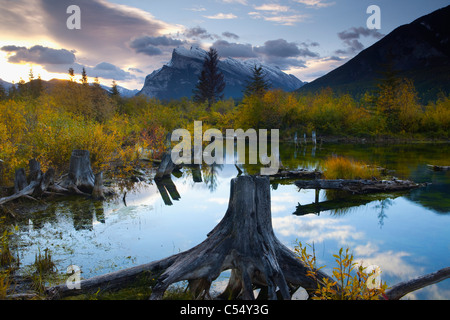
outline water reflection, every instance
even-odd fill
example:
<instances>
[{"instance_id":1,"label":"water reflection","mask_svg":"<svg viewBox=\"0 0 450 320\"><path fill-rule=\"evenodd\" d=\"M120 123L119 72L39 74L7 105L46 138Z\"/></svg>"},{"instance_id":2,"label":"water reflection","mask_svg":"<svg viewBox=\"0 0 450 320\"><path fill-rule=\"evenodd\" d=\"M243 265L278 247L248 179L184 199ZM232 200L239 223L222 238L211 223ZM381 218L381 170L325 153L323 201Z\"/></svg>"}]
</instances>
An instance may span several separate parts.
<instances>
[{"instance_id":1,"label":"water reflection","mask_svg":"<svg viewBox=\"0 0 450 320\"><path fill-rule=\"evenodd\" d=\"M346 156L394 170L398 178L409 178L418 182L433 182L430 186L405 193L366 195L355 195L334 191L323 190L317 195L314 190L300 190L288 180L273 181L271 193L273 225L277 238L291 248L297 239L305 243L315 242L320 265L332 266L335 260L326 258L337 252L340 246L347 246L353 249L357 258L382 267L384 280L394 283L448 266L450 262L449 205L450 173L429 171L425 165L432 162L444 165L448 158L449 146L388 146L380 147L364 145L318 145L314 151L312 145L283 144L280 149L283 167L293 169L302 168L315 169L322 160L332 154ZM122 202L123 191L118 198L108 202L95 202L78 198L60 199L31 218L31 225L24 224L17 236L17 245L20 249L22 264L32 263L37 249L49 248L63 271L70 263L82 267L84 278L130 266L155 260L186 250L203 241L208 233L217 225L227 210L231 179L240 173L234 165L208 166L192 165L173 172L170 178L157 182L137 183L126 189L126 203ZM258 174L260 169L255 165L238 165L243 174ZM450 289L450 284L439 284L441 294ZM432 291L415 296L429 298Z\"/></svg>"}]
</instances>

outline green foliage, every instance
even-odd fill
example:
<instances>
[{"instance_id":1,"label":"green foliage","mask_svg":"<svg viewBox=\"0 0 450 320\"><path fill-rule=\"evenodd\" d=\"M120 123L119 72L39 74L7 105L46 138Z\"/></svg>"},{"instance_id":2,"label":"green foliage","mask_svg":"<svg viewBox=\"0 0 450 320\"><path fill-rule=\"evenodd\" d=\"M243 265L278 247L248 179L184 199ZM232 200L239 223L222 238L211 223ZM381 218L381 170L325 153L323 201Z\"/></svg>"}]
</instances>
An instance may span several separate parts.
<instances>
[{"instance_id":1,"label":"green foliage","mask_svg":"<svg viewBox=\"0 0 450 320\"><path fill-rule=\"evenodd\" d=\"M223 74L219 71L218 66L219 58L217 50L211 47L205 58L199 80L194 90L194 101L202 103L207 102L208 104L208 108L210 108L212 104L222 99L223 97L223 92L225 88L225 83Z\"/></svg>"},{"instance_id":2,"label":"green foliage","mask_svg":"<svg viewBox=\"0 0 450 320\"><path fill-rule=\"evenodd\" d=\"M246 87L244 93L245 96L257 95L260 96L270 89L270 83L265 79L265 75L261 66L257 67L256 64L252 70L252 75L249 81L247 82Z\"/></svg>"},{"instance_id":3,"label":"green foliage","mask_svg":"<svg viewBox=\"0 0 450 320\"><path fill-rule=\"evenodd\" d=\"M308 270L307 275L316 281L317 288L313 293L312 300L378 300L383 298L387 287L386 283L381 283L378 288L369 288L367 284L371 279L372 273L366 273L366 268L354 261L353 254L350 254L348 248L344 251L342 247L337 254L333 255L337 266L333 268L332 275L333 281L326 278L318 279L318 271L326 266L318 267L315 265L317 264L315 253L311 254L307 253L307 248L303 246L299 241L294 250L298 258L307 266Z\"/></svg>"}]
</instances>

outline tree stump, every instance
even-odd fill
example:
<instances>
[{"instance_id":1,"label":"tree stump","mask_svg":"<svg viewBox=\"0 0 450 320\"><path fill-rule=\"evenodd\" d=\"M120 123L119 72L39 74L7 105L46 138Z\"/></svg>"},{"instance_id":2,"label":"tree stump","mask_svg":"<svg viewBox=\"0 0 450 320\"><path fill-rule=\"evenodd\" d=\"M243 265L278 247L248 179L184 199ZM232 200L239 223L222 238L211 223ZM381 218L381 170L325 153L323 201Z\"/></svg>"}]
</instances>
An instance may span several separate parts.
<instances>
[{"instance_id":1,"label":"tree stump","mask_svg":"<svg viewBox=\"0 0 450 320\"><path fill-rule=\"evenodd\" d=\"M188 280L191 291L196 298L208 298L210 285L224 270L232 269L232 277L224 295L232 299L254 299L253 290L255 286L267 287L268 299L277 299L276 291L278 287L283 299L290 299L290 289L303 285L309 288L316 286L306 275L306 269L288 248L279 242L272 229L270 198L270 185L268 177L239 176L231 181L231 192L228 210L223 219L208 235L206 240L192 249L177 255L173 262L160 276L150 298L154 300L161 299L169 285L184 280Z\"/></svg>"},{"instance_id":2,"label":"tree stump","mask_svg":"<svg viewBox=\"0 0 450 320\"><path fill-rule=\"evenodd\" d=\"M67 178L62 182L61 186L65 188L74 190L76 194L78 190L84 193L91 194L94 188L95 182L95 177L91 168L89 151L85 150L73 150L70 160L69 168L69 172Z\"/></svg>"}]
</instances>

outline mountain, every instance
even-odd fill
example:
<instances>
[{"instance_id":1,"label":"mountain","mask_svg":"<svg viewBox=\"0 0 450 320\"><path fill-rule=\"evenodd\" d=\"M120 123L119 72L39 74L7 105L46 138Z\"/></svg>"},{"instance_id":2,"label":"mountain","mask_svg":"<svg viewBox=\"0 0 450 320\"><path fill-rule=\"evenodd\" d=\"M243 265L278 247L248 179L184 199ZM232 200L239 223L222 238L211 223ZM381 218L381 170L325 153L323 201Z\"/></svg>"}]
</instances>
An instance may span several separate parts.
<instances>
[{"instance_id":1,"label":"mountain","mask_svg":"<svg viewBox=\"0 0 450 320\"><path fill-rule=\"evenodd\" d=\"M139 93L139 90L136 89L132 90L125 88L121 86L117 85L117 88L119 93L121 97L125 97L126 98L134 96L138 93ZM108 92L111 92L112 87L111 86L101 85L102 88Z\"/></svg>"},{"instance_id":2,"label":"mountain","mask_svg":"<svg viewBox=\"0 0 450 320\"><path fill-rule=\"evenodd\" d=\"M146 77L142 90L138 93L164 100L175 99L193 96L192 92L198 80L207 52L201 48L192 47L190 50L183 47L179 47L173 50L171 61L165 65L160 69L156 70ZM220 59L218 66L219 70L224 74L226 85L224 92L225 97L242 98L246 83L252 75L251 69L256 65L261 65L266 75L266 79L270 82L273 88L278 88L287 91L292 91L301 87L304 83L292 75L288 75L278 68L262 64L257 59L245 60L239 60L231 58Z\"/></svg>"},{"instance_id":3,"label":"mountain","mask_svg":"<svg viewBox=\"0 0 450 320\"><path fill-rule=\"evenodd\" d=\"M314 92L330 86L334 91L349 93L357 97L366 91L374 89L378 80L382 77L381 73L389 65L397 72L399 77L406 77L413 80L420 97L425 101L436 98L438 92L450 93L450 5L417 19L411 23L397 28L373 45L361 52L355 57L340 67L300 88L297 92Z\"/></svg>"},{"instance_id":4,"label":"mountain","mask_svg":"<svg viewBox=\"0 0 450 320\"><path fill-rule=\"evenodd\" d=\"M0 84L7 92L11 86L12 87L13 84L5 81L1 79L0 80Z\"/></svg>"},{"instance_id":5,"label":"mountain","mask_svg":"<svg viewBox=\"0 0 450 320\"><path fill-rule=\"evenodd\" d=\"M45 91L46 90L51 91L52 90L58 85L64 84L68 82L68 80L54 79L52 79L48 81L42 80L42 84ZM131 97L136 95L136 94L140 91L136 89L132 90L126 88L118 85L117 88L119 92L119 94L123 97ZM12 83L7 82L0 79L0 85L1 85L8 91L10 87L14 86L13 85ZM106 92L110 92L112 88L112 87L104 85L100 85ZM29 82L25 84L27 86ZM38 81L36 80L31 80L34 81ZM76 84L80 85L79 83Z\"/></svg>"}]
</instances>

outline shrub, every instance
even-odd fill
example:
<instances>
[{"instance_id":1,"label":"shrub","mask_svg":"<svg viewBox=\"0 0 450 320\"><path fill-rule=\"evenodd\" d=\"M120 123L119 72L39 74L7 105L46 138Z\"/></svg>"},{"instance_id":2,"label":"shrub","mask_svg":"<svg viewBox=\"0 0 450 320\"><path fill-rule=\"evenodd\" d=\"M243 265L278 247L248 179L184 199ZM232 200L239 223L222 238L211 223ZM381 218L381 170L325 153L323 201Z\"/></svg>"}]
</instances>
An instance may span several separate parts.
<instances>
[{"instance_id":1,"label":"shrub","mask_svg":"<svg viewBox=\"0 0 450 320\"><path fill-rule=\"evenodd\" d=\"M318 279L318 270L324 268L324 266L317 268L315 252L312 254L307 253L306 248L299 241L294 250L297 256L308 268L307 276L311 277L317 283L317 289L313 291L312 300L378 300L383 297L387 288L386 283L380 283L379 287L369 288L368 284L371 279L372 273L367 273L365 268L354 261L353 254L350 254L348 247L345 251L341 248L338 255L333 255L338 266L333 268L332 277L333 281L326 278L322 279Z\"/></svg>"}]
</instances>

